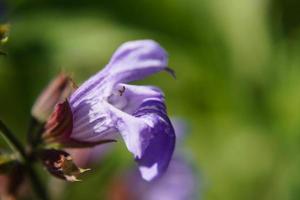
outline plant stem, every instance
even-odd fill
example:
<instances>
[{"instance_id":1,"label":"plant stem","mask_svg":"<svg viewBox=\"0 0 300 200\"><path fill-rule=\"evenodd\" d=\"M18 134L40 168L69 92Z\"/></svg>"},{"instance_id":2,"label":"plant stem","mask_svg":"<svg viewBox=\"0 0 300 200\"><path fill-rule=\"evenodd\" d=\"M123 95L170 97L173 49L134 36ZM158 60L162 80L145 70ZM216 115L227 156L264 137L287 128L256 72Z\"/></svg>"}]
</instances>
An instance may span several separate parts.
<instances>
[{"instance_id":1,"label":"plant stem","mask_svg":"<svg viewBox=\"0 0 300 200\"><path fill-rule=\"evenodd\" d=\"M39 199L43 200L47 200L49 199L45 189L36 172L34 169L33 165L25 150L23 146L15 136L0 119L0 133L2 133L3 137L14 151L18 152L19 156L21 160L24 164L27 172L29 176L34 190L39 198Z\"/></svg>"},{"instance_id":2,"label":"plant stem","mask_svg":"<svg viewBox=\"0 0 300 200\"><path fill-rule=\"evenodd\" d=\"M27 141L29 145L30 143L30 147L34 149L41 141L41 136L43 132L45 124L38 121L38 120L31 116L31 117L27 134Z\"/></svg>"},{"instance_id":3,"label":"plant stem","mask_svg":"<svg viewBox=\"0 0 300 200\"><path fill-rule=\"evenodd\" d=\"M27 164L26 166L28 174L30 178L32 186L34 189L39 198L39 199L44 200L49 200L48 195L44 186L38 175L34 169L33 165L31 164Z\"/></svg>"},{"instance_id":4,"label":"plant stem","mask_svg":"<svg viewBox=\"0 0 300 200\"><path fill-rule=\"evenodd\" d=\"M25 162L27 157L24 149L22 145L19 141L14 135L0 119L0 130L4 138L9 145L14 151L18 152L20 159Z\"/></svg>"},{"instance_id":5,"label":"plant stem","mask_svg":"<svg viewBox=\"0 0 300 200\"><path fill-rule=\"evenodd\" d=\"M35 132L34 130L37 125L38 122L37 121L35 118L31 117L30 120L28 129L27 134L27 141L28 143L32 143L33 138L35 138L34 132Z\"/></svg>"}]
</instances>

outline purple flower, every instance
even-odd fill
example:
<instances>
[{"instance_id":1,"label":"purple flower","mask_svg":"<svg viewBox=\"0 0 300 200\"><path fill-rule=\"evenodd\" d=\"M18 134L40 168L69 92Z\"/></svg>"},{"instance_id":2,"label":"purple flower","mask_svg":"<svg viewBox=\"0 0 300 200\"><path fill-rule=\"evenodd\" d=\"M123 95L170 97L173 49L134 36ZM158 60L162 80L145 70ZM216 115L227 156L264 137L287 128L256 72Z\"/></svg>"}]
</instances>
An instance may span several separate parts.
<instances>
[{"instance_id":1,"label":"purple flower","mask_svg":"<svg viewBox=\"0 0 300 200\"><path fill-rule=\"evenodd\" d=\"M133 154L138 165L143 178L149 181L161 175L167 168L173 153L175 142L175 137L174 130L166 112L164 96L161 90L152 86L144 86L128 85L129 82L139 80L163 70L169 71L167 64L167 52L155 42L150 40L139 40L125 43L118 48L105 68L93 76L80 86L70 97L68 102L63 105L70 108L63 109L58 107L59 112L72 113L72 127L65 128L65 132L63 136L64 141L71 140L76 142L89 143L94 143L113 140L120 134L124 140L128 150ZM59 130L53 128L50 130Z\"/></svg>"}]
</instances>

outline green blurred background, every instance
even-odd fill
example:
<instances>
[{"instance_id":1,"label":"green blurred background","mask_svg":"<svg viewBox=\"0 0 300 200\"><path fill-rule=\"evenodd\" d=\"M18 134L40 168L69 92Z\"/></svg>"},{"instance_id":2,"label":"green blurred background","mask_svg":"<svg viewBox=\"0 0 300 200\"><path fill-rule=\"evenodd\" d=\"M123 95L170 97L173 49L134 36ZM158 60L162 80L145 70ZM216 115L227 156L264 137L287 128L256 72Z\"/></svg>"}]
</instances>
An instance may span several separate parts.
<instances>
[{"instance_id":1,"label":"green blurred background","mask_svg":"<svg viewBox=\"0 0 300 200\"><path fill-rule=\"evenodd\" d=\"M17 0L7 2L7 17L12 26L9 41L3 48L9 55L0 59L0 116L21 138L25 138L24 132L28 123L31 105L39 93L52 77L62 71L72 74L76 82L80 83L99 70L107 63L114 50L124 41L148 38L158 41L169 53L170 66L177 72L177 80L173 79L165 73L161 73L138 83L155 84L165 91L169 115L184 118L189 125L191 130L186 139L184 146L191 153L195 163L201 174L201 197L206 200L300 199L300 34L300 2L295 0L117 0L96 0L92 1L80 0L42 0ZM132 160L131 154L124 151L124 146L117 145L116 149L105 161L103 165L85 177L84 182L71 184L64 194L65 199L100 199L105 190L109 177Z\"/></svg>"}]
</instances>

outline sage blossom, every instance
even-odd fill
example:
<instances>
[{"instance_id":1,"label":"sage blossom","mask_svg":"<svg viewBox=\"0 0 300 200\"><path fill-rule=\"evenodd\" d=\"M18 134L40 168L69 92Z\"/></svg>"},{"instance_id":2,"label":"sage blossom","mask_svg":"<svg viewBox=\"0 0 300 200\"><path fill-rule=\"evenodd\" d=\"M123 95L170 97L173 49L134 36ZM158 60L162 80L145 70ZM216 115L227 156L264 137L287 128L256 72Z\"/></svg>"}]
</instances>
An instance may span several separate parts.
<instances>
[{"instance_id":1,"label":"sage blossom","mask_svg":"<svg viewBox=\"0 0 300 200\"><path fill-rule=\"evenodd\" d=\"M131 152L139 166L139 169L143 178L148 181L155 179L165 172L171 159L174 150L175 142L175 133L166 111L165 101L163 92L159 88L152 86L142 86L127 84L130 82L140 80L155 73L165 70L171 72L168 66L167 53L159 44L151 40L140 40L127 42L120 46L116 51L107 65L99 72L90 78L85 82L64 102L57 105L46 126L45 138L51 140L76 147L76 144L89 145L103 143L116 140L120 134L129 152Z\"/></svg>"}]
</instances>

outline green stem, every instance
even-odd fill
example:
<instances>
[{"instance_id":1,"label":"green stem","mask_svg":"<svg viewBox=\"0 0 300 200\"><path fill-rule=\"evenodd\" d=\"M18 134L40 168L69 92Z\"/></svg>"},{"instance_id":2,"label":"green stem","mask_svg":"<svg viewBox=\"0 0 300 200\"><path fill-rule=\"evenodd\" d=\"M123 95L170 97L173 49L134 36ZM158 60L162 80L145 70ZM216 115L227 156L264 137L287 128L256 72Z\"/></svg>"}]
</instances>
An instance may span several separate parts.
<instances>
[{"instance_id":1,"label":"green stem","mask_svg":"<svg viewBox=\"0 0 300 200\"><path fill-rule=\"evenodd\" d=\"M0 119L0 132L6 141L14 151L18 152L20 158L23 162L25 166L25 168L30 178L33 188L38 196L40 200L47 200L49 199L45 189L34 168L30 159L26 153L26 152L23 146L15 136Z\"/></svg>"},{"instance_id":2,"label":"green stem","mask_svg":"<svg viewBox=\"0 0 300 200\"><path fill-rule=\"evenodd\" d=\"M27 134L27 141L31 148L35 149L37 145L41 142L41 136L43 132L45 124L40 122L36 119L33 117L31 117Z\"/></svg>"},{"instance_id":3,"label":"green stem","mask_svg":"<svg viewBox=\"0 0 300 200\"><path fill-rule=\"evenodd\" d=\"M19 141L14 135L0 119L0 130L2 134L2 135L11 148L16 152L18 152L19 156L22 161L26 161L26 157L27 157L24 149L22 145Z\"/></svg>"},{"instance_id":4,"label":"green stem","mask_svg":"<svg viewBox=\"0 0 300 200\"><path fill-rule=\"evenodd\" d=\"M33 138L35 137L34 133L35 127L36 127L38 122L37 121L35 118L31 117L27 133L27 141L28 143L32 143Z\"/></svg>"},{"instance_id":5,"label":"green stem","mask_svg":"<svg viewBox=\"0 0 300 200\"><path fill-rule=\"evenodd\" d=\"M38 175L34 169L35 168L31 165L33 164L28 164L27 166L26 164L27 171L31 181L32 186L34 189L39 198L39 199L44 200L49 200L48 195L44 186Z\"/></svg>"}]
</instances>

